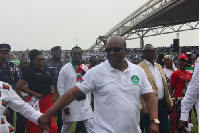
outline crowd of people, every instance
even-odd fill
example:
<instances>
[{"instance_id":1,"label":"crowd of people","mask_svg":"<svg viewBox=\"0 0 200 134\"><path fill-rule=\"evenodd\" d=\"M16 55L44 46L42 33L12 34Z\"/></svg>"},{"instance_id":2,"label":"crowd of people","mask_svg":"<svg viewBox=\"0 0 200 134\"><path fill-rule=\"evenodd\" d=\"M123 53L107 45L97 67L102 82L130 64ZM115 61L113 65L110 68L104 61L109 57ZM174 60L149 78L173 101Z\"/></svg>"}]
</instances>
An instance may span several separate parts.
<instances>
[{"instance_id":1,"label":"crowd of people","mask_svg":"<svg viewBox=\"0 0 200 134\"><path fill-rule=\"evenodd\" d=\"M162 60L164 57L164 55L171 55L175 64L178 65L177 62L179 53L180 53L191 52L195 58L199 53L199 46L183 46L179 48L179 51L181 52L174 52L174 50L172 46L168 47L155 47L156 55L157 58L160 53L163 57ZM88 63L89 62L89 58L94 55L99 58L106 59L106 52L105 54L104 50L98 50L94 49L92 50L83 50L82 60L86 62L84 63ZM135 58L139 60L140 63L143 60L142 55L142 49L140 48L128 48L128 52L126 56L127 59L130 60ZM10 54L10 59L13 60L20 60L28 57L29 50L28 49L25 51L11 51ZM62 50L61 56L64 61L65 59L67 63L68 61L69 63L70 57L71 50ZM45 59L47 60L51 59L52 55L51 54L51 50L40 50L42 53Z\"/></svg>"},{"instance_id":2,"label":"crowd of people","mask_svg":"<svg viewBox=\"0 0 200 134\"><path fill-rule=\"evenodd\" d=\"M191 84L193 72L196 76L196 67L198 64L198 46L184 47L180 47L179 52L174 52L173 47L159 47L155 48L150 44L146 44L143 49L135 48L127 48L126 41L122 38L117 36L105 41L105 50L83 50L77 46L73 47L72 50L62 50L60 46L56 46L48 50L37 50L37 49L22 51L11 51L10 44L0 44L0 103L0 115L1 119L0 132L14 132L14 131L22 133L26 132L31 133L48 132L52 133L69 132L73 122L77 122L75 133L96 132L100 133L104 132L108 133L113 132L117 133L130 132L158 132L163 133L189 131L188 123L191 125L191 108L195 108L198 118L198 107L192 107L199 100L195 99L188 104L188 100L190 93L188 87L192 87L196 82ZM17 119L16 128L13 128L13 114L16 110ZM14 65L10 60L20 60L19 66ZM55 115L58 119L55 123ZM183 98L187 95L187 100Z\"/></svg>"}]
</instances>

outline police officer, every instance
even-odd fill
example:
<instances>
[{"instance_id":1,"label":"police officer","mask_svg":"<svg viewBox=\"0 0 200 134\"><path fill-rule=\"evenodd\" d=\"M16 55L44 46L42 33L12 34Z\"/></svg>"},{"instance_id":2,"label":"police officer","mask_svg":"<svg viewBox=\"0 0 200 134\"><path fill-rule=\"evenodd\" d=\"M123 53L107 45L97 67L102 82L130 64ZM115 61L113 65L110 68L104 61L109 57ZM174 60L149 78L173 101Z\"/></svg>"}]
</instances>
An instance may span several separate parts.
<instances>
[{"instance_id":1,"label":"police officer","mask_svg":"<svg viewBox=\"0 0 200 134\"><path fill-rule=\"evenodd\" d=\"M51 51L52 58L50 60L46 61L46 63L49 68L49 72L53 79L53 83L52 84L57 91L57 84L59 73L59 72L61 69L65 64L65 62L61 60L62 56L62 51L60 46L56 46L52 48ZM57 112L57 119L58 133L62 132L61 131L62 123L62 112L61 110Z\"/></svg>"},{"instance_id":2,"label":"police officer","mask_svg":"<svg viewBox=\"0 0 200 134\"><path fill-rule=\"evenodd\" d=\"M18 80L19 80L18 73L16 69L16 65L14 63L10 62L9 61L9 53L11 49L10 45L8 44L2 43L4 44L0 44L0 81L2 81L11 85L14 90L15 88L15 86ZM8 108L9 112L9 116L7 113L7 119L10 124L13 125L13 119L14 111L12 109Z\"/></svg>"}]
</instances>

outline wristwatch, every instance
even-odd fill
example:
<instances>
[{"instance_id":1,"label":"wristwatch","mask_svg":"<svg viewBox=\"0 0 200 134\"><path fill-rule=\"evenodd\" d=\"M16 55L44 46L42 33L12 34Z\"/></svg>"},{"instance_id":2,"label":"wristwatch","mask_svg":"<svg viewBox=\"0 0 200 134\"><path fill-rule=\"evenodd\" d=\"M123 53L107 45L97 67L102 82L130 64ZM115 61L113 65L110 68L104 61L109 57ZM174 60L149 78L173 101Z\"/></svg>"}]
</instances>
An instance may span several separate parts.
<instances>
[{"instance_id":1,"label":"wristwatch","mask_svg":"<svg viewBox=\"0 0 200 134\"><path fill-rule=\"evenodd\" d=\"M160 121L157 119L152 120L150 121L153 122L157 124L160 124Z\"/></svg>"}]
</instances>

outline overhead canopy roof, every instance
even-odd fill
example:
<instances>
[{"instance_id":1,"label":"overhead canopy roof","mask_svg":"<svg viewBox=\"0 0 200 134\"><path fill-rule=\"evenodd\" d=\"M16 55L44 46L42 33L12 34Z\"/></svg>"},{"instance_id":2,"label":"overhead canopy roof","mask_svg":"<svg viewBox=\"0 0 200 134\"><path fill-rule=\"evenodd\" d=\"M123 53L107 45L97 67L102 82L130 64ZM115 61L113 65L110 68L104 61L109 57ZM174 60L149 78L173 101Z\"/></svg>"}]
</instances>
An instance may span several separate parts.
<instances>
[{"instance_id":1,"label":"overhead canopy roof","mask_svg":"<svg viewBox=\"0 0 200 134\"><path fill-rule=\"evenodd\" d=\"M152 16L151 16L143 21L141 23L134 27L134 29L137 28L143 28L157 26L175 25L183 23L193 22L194 21L198 21L199 19L199 0L185 0L180 2L179 0L175 3L177 4L170 5L166 7Z\"/></svg>"},{"instance_id":2,"label":"overhead canopy roof","mask_svg":"<svg viewBox=\"0 0 200 134\"><path fill-rule=\"evenodd\" d=\"M126 38L124 39L132 39L129 37L133 35L137 35L137 33L141 31L147 33L151 30L155 28L159 28L163 29L160 31L163 31L165 27L180 25L185 24L192 22L197 22L196 26L192 26L191 29L196 29L198 25L199 19L199 0L150 0L142 6L137 10L131 14L115 26L109 31L104 35L107 39L113 36L122 36ZM88 49L92 49L96 47L102 48L101 40L97 39L96 42Z\"/></svg>"}]
</instances>

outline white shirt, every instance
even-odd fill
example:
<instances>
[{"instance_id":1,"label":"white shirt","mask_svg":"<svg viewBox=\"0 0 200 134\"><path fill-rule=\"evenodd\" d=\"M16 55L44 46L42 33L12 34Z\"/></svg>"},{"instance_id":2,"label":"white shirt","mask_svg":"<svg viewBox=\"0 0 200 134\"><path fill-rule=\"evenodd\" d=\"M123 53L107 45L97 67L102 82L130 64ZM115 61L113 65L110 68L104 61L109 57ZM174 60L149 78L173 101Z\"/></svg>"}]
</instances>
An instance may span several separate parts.
<instances>
[{"instance_id":1,"label":"white shirt","mask_svg":"<svg viewBox=\"0 0 200 134\"><path fill-rule=\"evenodd\" d=\"M167 78L170 78L171 74L175 71L172 71L172 70L165 67L164 68L163 70Z\"/></svg>"},{"instance_id":2,"label":"white shirt","mask_svg":"<svg viewBox=\"0 0 200 134\"><path fill-rule=\"evenodd\" d=\"M6 117L4 114L5 111L7 107L9 107L15 111L20 113L26 118L27 118L33 122L37 124L37 122L38 118L43 114L38 111L37 111L27 103L22 100L16 93L12 88L10 85L6 84L9 87L8 89L4 88L3 89L3 84L5 84L6 83L4 83L0 81L0 121L1 119L0 126L0 133L8 133L10 132L8 128L9 127L14 129L12 125L11 127L11 124L7 122Z\"/></svg>"},{"instance_id":3,"label":"white shirt","mask_svg":"<svg viewBox=\"0 0 200 134\"><path fill-rule=\"evenodd\" d=\"M170 78L172 73L178 69L175 67L174 63L172 63L172 70L167 68L166 67L165 65L163 70L167 78Z\"/></svg>"},{"instance_id":4,"label":"white shirt","mask_svg":"<svg viewBox=\"0 0 200 134\"><path fill-rule=\"evenodd\" d=\"M93 118L93 114L91 106L90 107L90 102L88 97L87 95L86 99L79 101L75 100L70 103L69 106L70 111L70 115L66 115L63 111L62 113L64 121L67 122L80 121L88 119ZM59 74L57 85L58 94L61 96L62 95L66 92L77 83L77 75L74 69L74 68L71 63L68 63L64 65L60 71ZM87 72L87 66L83 65L82 66Z\"/></svg>"},{"instance_id":5,"label":"white shirt","mask_svg":"<svg viewBox=\"0 0 200 134\"><path fill-rule=\"evenodd\" d=\"M142 94L153 92L153 90L150 84L147 79L147 77L143 69L138 66L133 64L126 60L127 64L128 64L128 68L122 72L118 70L111 67L110 63L107 60L89 70L84 76L82 82L75 84L82 92L86 94L91 91L93 92L94 96L94 112L95 116L94 121L95 123L94 128L94 132L101 133L122 133L127 132L125 133L141 132L139 124L140 120L140 98Z\"/></svg>"},{"instance_id":6,"label":"white shirt","mask_svg":"<svg viewBox=\"0 0 200 134\"><path fill-rule=\"evenodd\" d=\"M189 112L192 108L195 103L196 103L196 107L197 117L199 120L199 58L198 58L195 64L195 67L193 75L191 81L190 80L189 84L187 88L187 91L184 98L181 102L181 116L180 120L187 121L188 121L189 113Z\"/></svg>"},{"instance_id":7,"label":"white shirt","mask_svg":"<svg viewBox=\"0 0 200 134\"><path fill-rule=\"evenodd\" d=\"M153 75L155 80L158 92L158 100L160 100L164 98L164 88L163 83L162 76L156 65L155 64L157 63L154 62L154 66L149 62L146 60L144 60L147 64Z\"/></svg>"}]
</instances>

